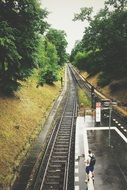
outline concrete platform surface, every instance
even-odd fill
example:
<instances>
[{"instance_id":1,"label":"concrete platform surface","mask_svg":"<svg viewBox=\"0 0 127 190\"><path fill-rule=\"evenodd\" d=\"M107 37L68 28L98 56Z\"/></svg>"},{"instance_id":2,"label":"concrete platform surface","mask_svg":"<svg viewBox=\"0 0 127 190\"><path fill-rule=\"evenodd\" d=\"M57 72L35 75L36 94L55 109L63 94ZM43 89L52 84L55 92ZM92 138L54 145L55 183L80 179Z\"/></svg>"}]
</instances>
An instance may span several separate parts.
<instances>
[{"instance_id":1,"label":"concrete platform surface","mask_svg":"<svg viewBox=\"0 0 127 190\"><path fill-rule=\"evenodd\" d=\"M127 190L127 139L120 133L116 127L112 127L111 130L111 145L109 148L108 137L109 131L108 127L94 127L94 120L92 116L88 115L84 116L86 117L77 117L76 126L76 132L75 155L75 190ZM88 154L88 149L92 150L96 157L95 174L95 180L94 185L91 179L86 185L85 181L85 165L84 161Z\"/></svg>"}]
</instances>

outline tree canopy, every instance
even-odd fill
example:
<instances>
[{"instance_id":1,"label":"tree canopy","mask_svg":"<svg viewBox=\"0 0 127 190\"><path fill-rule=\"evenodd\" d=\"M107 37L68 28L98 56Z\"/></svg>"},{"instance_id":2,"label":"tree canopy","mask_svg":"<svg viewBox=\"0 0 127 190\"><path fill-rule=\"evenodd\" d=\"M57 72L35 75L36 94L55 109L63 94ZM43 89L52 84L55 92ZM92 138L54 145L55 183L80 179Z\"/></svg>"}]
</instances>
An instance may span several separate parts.
<instances>
[{"instance_id":1,"label":"tree canopy","mask_svg":"<svg viewBox=\"0 0 127 190\"><path fill-rule=\"evenodd\" d=\"M59 65L63 65L65 63L66 59L66 46L67 48L66 34L63 30L59 30L52 28L50 28L46 35L47 39L53 44L55 45L59 59L58 63Z\"/></svg>"},{"instance_id":2,"label":"tree canopy","mask_svg":"<svg viewBox=\"0 0 127 190\"><path fill-rule=\"evenodd\" d=\"M86 29L84 33L84 35L80 43L77 44L72 51L71 58L78 67L82 64L82 69L83 68L87 70L90 74L96 74L97 72L101 72L100 78L99 85L105 85L109 83L111 79L117 79L122 77L126 75L127 71L127 1L125 0L107 0L109 1L105 1L105 8L99 11L95 16L90 18L89 21L89 25ZM81 64L80 58L81 60L81 56L77 56L77 54L80 55L79 52L85 53L84 59L82 56L82 62ZM85 13L85 17L84 18L88 20L86 16L86 11ZM89 13L88 11L88 15L89 17ZM81 19L80 16L79 19Z\"/></svg>"},{"instance_id":3,"label":"tree canopy","mask_svg":"<svg viewBox=\"0 0 127 190\"><path fill-rule=\"evenodd\" d=\"M37 58L39 70L39 76L38 83L39 85L43 85L45 83L51 84L58 79L58 73L57 73L59 68L58 61L59 60L55 46L47 40L48 39L44 37L40 37L40 38L37 54Z\"/></svg>"},{"instance_id":4,"label":"tree canopy","mask_svg":"<svg viewBox=\"0 0 127 190\"><path fill-rule=\"evenodd\" d=\"M4 0L0 1L0 59L0 87L3 91L10 92L17 89L18 88L18 84L17 80L19 79L23 79L25 77L29 75L30 71L35 65L36 63L34 53L35 55L36 48L38 41L38 33L42 33L43 34L48 25L44 20L47 14L47 11L41 9L39 4L37 0L21 0L17 1L13 0Z\"/></svg>"},{"instance_id":5,"label":"tree canopy","mask_svg":"<svg viewBox=\"0 0 127 190\"><path fill-rule=\"evenodd\" d=\"M20 85L18 80L23 80L30 75L33 68L39 68L41 71L40 73L42 74L42 70L45 71L46 69L53 70L53 72L58 69L58 65L63 65L66 59L66 50L67 42L65 38L66 35L64 31L53 29L51 29L49 24L45 20L48 14L48 10L42 9L38 0L18 0L20 1L12 0L1 0L0 3L0 89L4 92L9 94L18 89ZM47 33L45 37L44 32Z\"/></svg>"}]
</instances>

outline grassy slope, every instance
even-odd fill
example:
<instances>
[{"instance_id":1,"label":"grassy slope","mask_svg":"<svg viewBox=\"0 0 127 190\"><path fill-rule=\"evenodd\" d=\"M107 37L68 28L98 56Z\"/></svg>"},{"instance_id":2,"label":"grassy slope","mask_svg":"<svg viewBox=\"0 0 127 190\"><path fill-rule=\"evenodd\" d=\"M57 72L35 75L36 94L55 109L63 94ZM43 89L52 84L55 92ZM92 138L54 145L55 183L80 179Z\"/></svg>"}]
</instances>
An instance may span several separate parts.
<instances>
[{"instance_id":1,"label":"grassy slope","mask_svg":"<svg viewBox=\"0 0 127 190\"><path fill-rule=\"evenodd\" d=\"M124 80L124 79L120 81L112 81L112 82L111 84L106 86L102 88L98 88L97 83L98 75L97 75L93 77L91 77L87 80L96 87L105 94L107 94L108 97L113 97L122 103L127 103L127 89L124 87L126 86L120 87L122 83L126 82ZM118 87L111 91L110 85L114 83L118 83Z\"/></svg>"},{"instance_id":2,"label":"grassy slope","mask_svg":"<svg viewBox=\"0 0 127 190\"><path fill-rule=\"evenodd\" d=\"M127 108L121 105L126 104L127 104L127 89L125 85L122 85L127 83L126 80L127 82L126 78L122 80L116 81L112 81L112 84L117 83L118 83L118 88L117 88L113 91L111 91L110 85L103 87L105 88L100 88L97 86L97 82L99 74L96 75L92 77L89 77L87 73L85 72L81 72L82 75L86 78L87 78L87 80L101 92L107 96L107 97L115 99L119 102L119 107L117 107L117 110L121 112L122 114L127 116Z\"/></svg>"},{"instance_id":3,"label":"grassy slope","mask_svg":"<svg viewBox=\"0 0 127 190\"><path fill-rule=\"evenodd\" d=\"M16 94L15 98L8 98L0 97L0 190L2 186L9 183L13 176L14 170L19 164L20 160L23 158L25 153L29 147L32 140L36 137L40 130L45 117L49 108L54 100L58 96L60 89L60 82L56 82L54 86L50 86L46 85L43 87L36 88L36 80L31 78L26 82L22 82L22 87Z\"/></svg>"}]
</instances>

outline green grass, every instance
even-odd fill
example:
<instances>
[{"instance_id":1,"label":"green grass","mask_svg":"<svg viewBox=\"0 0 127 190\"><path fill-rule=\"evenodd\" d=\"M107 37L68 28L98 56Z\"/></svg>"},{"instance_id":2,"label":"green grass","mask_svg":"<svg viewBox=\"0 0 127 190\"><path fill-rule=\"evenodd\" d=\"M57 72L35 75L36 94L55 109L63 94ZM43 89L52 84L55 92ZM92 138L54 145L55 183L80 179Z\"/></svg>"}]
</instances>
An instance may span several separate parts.
<instances>
[{"instance_id":1,"label":"green grass","mask_svg":"<svg viewBox=\"0 0 127 190\"><path fill-rule=\"evenodd\" d=\"M81 105L85 107L91 107L91 101L86 94L82 89L78 87L78 95L79 105Z\"/></svg>"}]
</instances>

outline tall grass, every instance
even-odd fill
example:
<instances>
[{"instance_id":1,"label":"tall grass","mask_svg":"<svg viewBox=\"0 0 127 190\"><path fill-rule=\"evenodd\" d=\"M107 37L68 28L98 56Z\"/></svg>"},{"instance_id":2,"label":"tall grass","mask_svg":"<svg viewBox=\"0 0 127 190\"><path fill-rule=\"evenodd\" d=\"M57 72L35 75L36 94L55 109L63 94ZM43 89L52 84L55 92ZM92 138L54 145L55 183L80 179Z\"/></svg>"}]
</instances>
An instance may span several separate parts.
<instances>
[{"instance_id":1,"label":"tall grass","mask_svg":"<svg viewBox=\"0 0 127 190\"><path fill-rule=\"evenodd\" d=\"M37 89L37 81L36 72L34 72L32 76L28 78L28 80L21 83L22 85L21 89L15 94L15 97L11 98L0 97L0 189L8 189L6 188L13 177L14 171L17 167L21 161L25 154L29 148L31 143L35 138L39 132L42 128L42 125L44 121L48 111L50 109L51 105L58 95L61 87L60 81L56 82L53 86L44 85L43 87L39 86Z\"/></svg>"}]
</instances>

